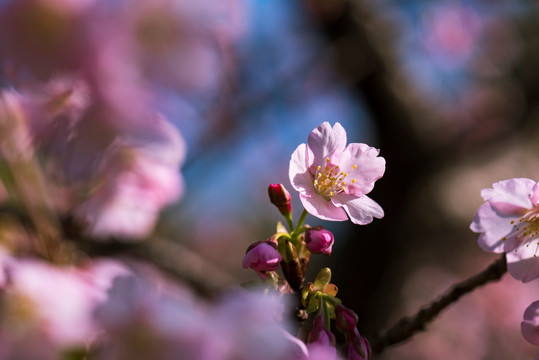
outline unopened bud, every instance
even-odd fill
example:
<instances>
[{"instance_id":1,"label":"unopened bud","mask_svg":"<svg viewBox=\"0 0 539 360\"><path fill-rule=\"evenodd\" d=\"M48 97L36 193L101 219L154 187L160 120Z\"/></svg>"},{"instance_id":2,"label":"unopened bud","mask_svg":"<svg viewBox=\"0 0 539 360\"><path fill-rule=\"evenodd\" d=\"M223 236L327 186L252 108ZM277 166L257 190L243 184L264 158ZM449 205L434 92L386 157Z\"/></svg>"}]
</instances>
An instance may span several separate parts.
<instances>
[{"instance_id":1,"label":"unopened bud","mask_svg":"<svg viewBox=\"0 0 539 360\"><path fill-rule=\"evenodd\" d=\"M368 341L363 337L359 333L357 329L354 329L354 331L350 332L346 335L346 341L342 349L346 360L370 360L372 353L371 347Z\"/></svg>"},{"instance_id":2,"label":"unopened bud","mask_svg":"<svg viewBox=\"0 0 539 360\"><path fill-rule=\"evenodd\" d=\"M268 192L271 203L275 205L283 216L287 217L291 216L292 212L291 205L291 198L290 194L282 184L270 184L268 188Z\"/></svg>"},{"instance_id":3,"label":"unopened bud","mask_svg":"<svg viewBox=\"0 0 539 360\"><path fill-rule=\"evenodd\" d=\"M346 307L341 304L336 306L335 312L336 316L336 321L335 323L338 330L344 333L344 332L351 331L356 328L358 321L358 317L356 313L352 310Z\"/></svg>"},{"instance_id":4,"label":"unopened bud","mask_svg":"<svg viewBox=\"0 0 539 360\"><path fill-rule=\"evenodd\" d=\"M308 229L305 233L305 239L306 245L308 249L311 253L318 254L330 255L332 251L332 246L334 242L334 235L328 230L324 229L320 226Z\"/></svg>"},{"instance_id":5,"label":"unopened bud","mask_svg":"<svg viewBox=\"0 0 539 360\"><path fill-rule=\"evenodd\" d=\"M261 278L268 278L266 272L271 271L276 271L279 267L280 262L283 260L277 249L277 245L273 242L269 241L261 241L252 244L247 250L242 264L245 269L250 267L258 273Z\"/></svg>"}]
</instances>

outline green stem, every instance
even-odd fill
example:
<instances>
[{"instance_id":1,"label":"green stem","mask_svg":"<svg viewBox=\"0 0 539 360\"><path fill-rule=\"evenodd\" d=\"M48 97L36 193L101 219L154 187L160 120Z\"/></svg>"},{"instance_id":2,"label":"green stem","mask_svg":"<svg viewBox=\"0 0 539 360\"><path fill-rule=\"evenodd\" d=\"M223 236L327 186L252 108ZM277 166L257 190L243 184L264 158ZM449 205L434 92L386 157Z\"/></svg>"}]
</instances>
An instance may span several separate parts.
<instances>
[{"instance_id":1,"label":"green stem","mask_svg":"<svg viewBox=\"0 0 539 360\"><path fill-rule=\"evenodd\" d=\"M323 296L320 297L321 301L321 306L324 313L324 314L326 329L329 330L331 329L330 317L329 310L327 306L327 304Z\"/></svg>"},{"instance_id":2,"label":"green stem","mask_svg":"<svg viewBox=\"0 0 539 360\"><path fill-rule=\"evenodd\" d=\"M290 232L293 232L294 230L292 216L290 213L289 215L285 217L287 222L288 227Z\"/></svg>"},{"instance_id":3,"label":"green stem","mask_svg":"<svg viewBox=\"0 0 539 360\"><path fill-rule=\"evenodd\" d=\"M303 225L303 223L308 213L305 209L304 209L299 219L294 232L300 233L299 231L300 229Z\"/></svg>"}]
</instances>

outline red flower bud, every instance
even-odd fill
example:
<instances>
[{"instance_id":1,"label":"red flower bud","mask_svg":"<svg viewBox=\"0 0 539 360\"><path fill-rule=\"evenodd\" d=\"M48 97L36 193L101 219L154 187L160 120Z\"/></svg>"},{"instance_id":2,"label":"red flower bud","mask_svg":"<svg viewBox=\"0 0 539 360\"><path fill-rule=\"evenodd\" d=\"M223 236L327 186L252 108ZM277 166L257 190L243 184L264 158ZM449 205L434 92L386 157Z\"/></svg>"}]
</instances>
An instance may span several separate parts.
<instances>
[{"instance_id":1,"label":"red flower bud","mask_svg":"<svg viewBox=\"0 0 539 360\"><path fill-rule=\"evenodd\" d=\"M291 201L291 197L289 193L286 189L282 184L270 184L268 188L268 192L271 203L275 205L283 216L287 217L291 216L292 211L290 201Z\"/></svg>"}]
</instances>

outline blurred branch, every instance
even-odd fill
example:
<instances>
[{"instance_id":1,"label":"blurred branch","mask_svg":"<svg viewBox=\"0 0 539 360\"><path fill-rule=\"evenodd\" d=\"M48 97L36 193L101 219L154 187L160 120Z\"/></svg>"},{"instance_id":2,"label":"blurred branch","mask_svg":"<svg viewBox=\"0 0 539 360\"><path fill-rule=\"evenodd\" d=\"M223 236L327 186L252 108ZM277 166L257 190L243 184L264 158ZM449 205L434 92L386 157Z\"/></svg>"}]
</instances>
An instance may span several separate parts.
<instances>
[{"instance_id":1,"label":"blurred branch","mask_svg":"<svg viewBox=\"0 0 539 360\"><path fill-rule=\"evenodd\" d=\"M413 317L405 317L401 319L392 327L380 333L370 341L374 354L379 353L389 346L408 340L417 332L425 330L426 325L433 320L446 308L457 301L464 295L471 292L477 288L490 282L499 280L504 275L507 270L506 258L504 254L484 270L477 274L463 281L456 284L449 290L427 306L422 308Z\"/></svg>"},{"instance_id":2,"label":"blurred branch","mask_svg":"<svg viewBox=\"0 0 539 360\"><path fill-rule=\"evenodd\" d=\"M176 241L156 236L151 236L143 240L126 240L121 242L114 239L94 239L82 236L82 232L77 224L68 218L62 221L62 226L65 239L69 239L81 250L90 256L107 256L126 257L152 264L162 271L168 274L174 278L190 285L193 290L206 297L213 297L229 284L238 284L239 280L194 251Z\"/></svg>"},{"instance_id":3,"label":"blurred branch","mask_svg":"<svg viewBox=\"0 0 539 360\"><path fill-rule=\"evenodd\" d=\"M231 275L223 269L181 243L165 238L154 236L141 240L128 239L121 242L115 239L95 239L83 236L80 227L70 218L65 218L60 221L61 229L62 249L67 253L71 253L75 261L80 255L92 257L111 256L126 260L132 259L142 261L153 265L175 279L187 284L195 291L201 295L210 298L214 296L227 286L231 284L239 284L240 280ZM37 231L31 217L26 213L25 209L15 205L5 203L0 205L0 213L15 218L31 232Z\"/></svg>"},{"instance_id":4,"label":"blurred branch","mask_svg":"<svg viewBox=\"0 0 539 360\"><path fill-rule=\"evenodd\" d=\"M124 243L116 242L108 243L98 240L77 238L75 244L90 256L125 256L152 264L172 277L188 284L198 293L206 297L213 297L229 284L238 284L240 281L199 254L180 243L159 237L151 237L141 242L133 243Z\"/></svg>"}]
</instances>

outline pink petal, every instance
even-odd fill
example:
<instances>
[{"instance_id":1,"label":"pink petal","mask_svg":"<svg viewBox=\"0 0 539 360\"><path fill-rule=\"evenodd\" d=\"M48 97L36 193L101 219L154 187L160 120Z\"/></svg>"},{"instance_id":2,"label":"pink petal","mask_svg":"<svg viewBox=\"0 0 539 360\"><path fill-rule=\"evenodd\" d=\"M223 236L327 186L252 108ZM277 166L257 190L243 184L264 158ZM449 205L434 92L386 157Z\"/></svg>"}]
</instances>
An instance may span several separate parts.
<instances>
[{"instance_id":1,"label":"pink petal","mask_svg":"<svg viewBox=\"0 0 539 360\"><path fill-rule=\"evenodd\" d=\"M519 217L525 214L529 209L520 206L505 202L496 202L490 201L490 205L492 206L493 210L500 214L502 216L515 216Z\"/></svg>"},{"instance_id":2,"label":"pink petal","mask_svg":"<svg viewBox=\"0 0 539 360\"><path fill-rule=\"evenodd\" d=\"M373 221L373 217L380 218L384 217L384 212L380 205L367 196L355 197L357 196L342 193L333 197L332 201L336 206L343 207L353 223L363 225L367 224Z\"/></svg>"},{"instance_id":3,"label":"pink petal","mask_svg":"<svg viewBox=\"0 0 539 360\"><path fill-rule=\"evenodd\" d=\"M530 200L533 206L535 206L539 204L539 183L537 183L533 186L532 190L532 194L530 196Z\"/></svg>"},{"instance_id":4,"label":"pink petal","mask_svg":"<svg viewBox=\"0 0 539 360\"><path fill-rule=\"evenodd\" d=\"M538 253L538 246L536 241L532 241L529 246L523 245L514 251L510 251L506 253L507 264L509 273L516 279L526 283L531 281L539 277L539 258L534 256Z\"/></svg>"},{"instance_id":5,"label":"pink petal","mask_svg":"<svg viewBox=\"0 0 539 360\"><path fill-rule=\"evenodd\" d=\"M512 231L513 227L510 222L512 220L518 221L518 217L511 218L501 217L498 213L494 211L489 203L484 203L479 208L470 227L472 231L481 233L478 240L478 244L482 249L490 252L501 253L505 251L506 244L502 239Z\"/></svg>"},{"instance_id":6,"label":"pink petal","mask_svg":"<svg viewBox=\"0 0 539 360\"><path fill-rule=\"evenodd\" d=\"M345 211L341 208L335 206L332 202L327 200L323 197L317 194L313 195L315 196L307 197L300 194L300 199L306 211L312 215L324 220L337 221L344 221L348 219Z\"/></svg>"},{"instance_id":7,"label":"pink petal","mask_svg":"<svg viewBox=\"0 0 539 360\"><path fill-rule=\"evenodd\" d=\"M337 151L343 151L346 145L347 139L345 130L340 123L336 122L332 129L331 125L327 122L325 122L312 131L308 138L308 142L307 143L314 156L314 164L322 163L328 157Z\"/></svg>"},{"instance_id":8,"label":"pink petal","mask_svg":"<svg viewBox=\"0 0 539 360\"><path fill-rule=\"evenodd\" d=\"M348 182L347 189L347 193L353 194L359 196L365 195L373 189L375 181L381 178L385 171L385 159L382 157L378 157L379 150L362 143L350 143L340 156L339 163L341 169L349 174L347 178ZM350 183L350 179L356 179L355 183Z\"/></svg>"},{"instance_id":9,"label":"pink petal","mask_svg":"<svg viewBox=\"0 0 539 360\"><path fill-rule=\"evenodd\" d=\"M536 301L531 304L527 308L524 313L523 320L521 323L521 331L524 338L530 343L535 345L539 345L539 301Z\"/></svg>"},{"instance_id":10,"label":"pink petal","mask_svg":"<svg viewBox=\"0 0 539 360\"><path fill-rule=\"evenodd\" d=\"M308 155L308 150L306 144L301 144L293 153L291 157L289 171L289 175L290 181L294 189L299 192L303 194L311 196L315 194L313 184L314 179L312 175L309 170L307 161Z\"/></svg>"},{"instance_id":11,"label":"pink petal","mask_svg":"<svg viewBox=\"0 0 539 360\"><path fill-rule=\"evenodd\" d=\"M493 189L483 189L481 194L484 200L496 203L501 202L515 205L516 206L528 209L532 209L532 204L530 200L530 195L535 184L536 184L533 180L522 178L516 178L512 179L504 180L493 184Z\"/></svg>"}]
</instances>

